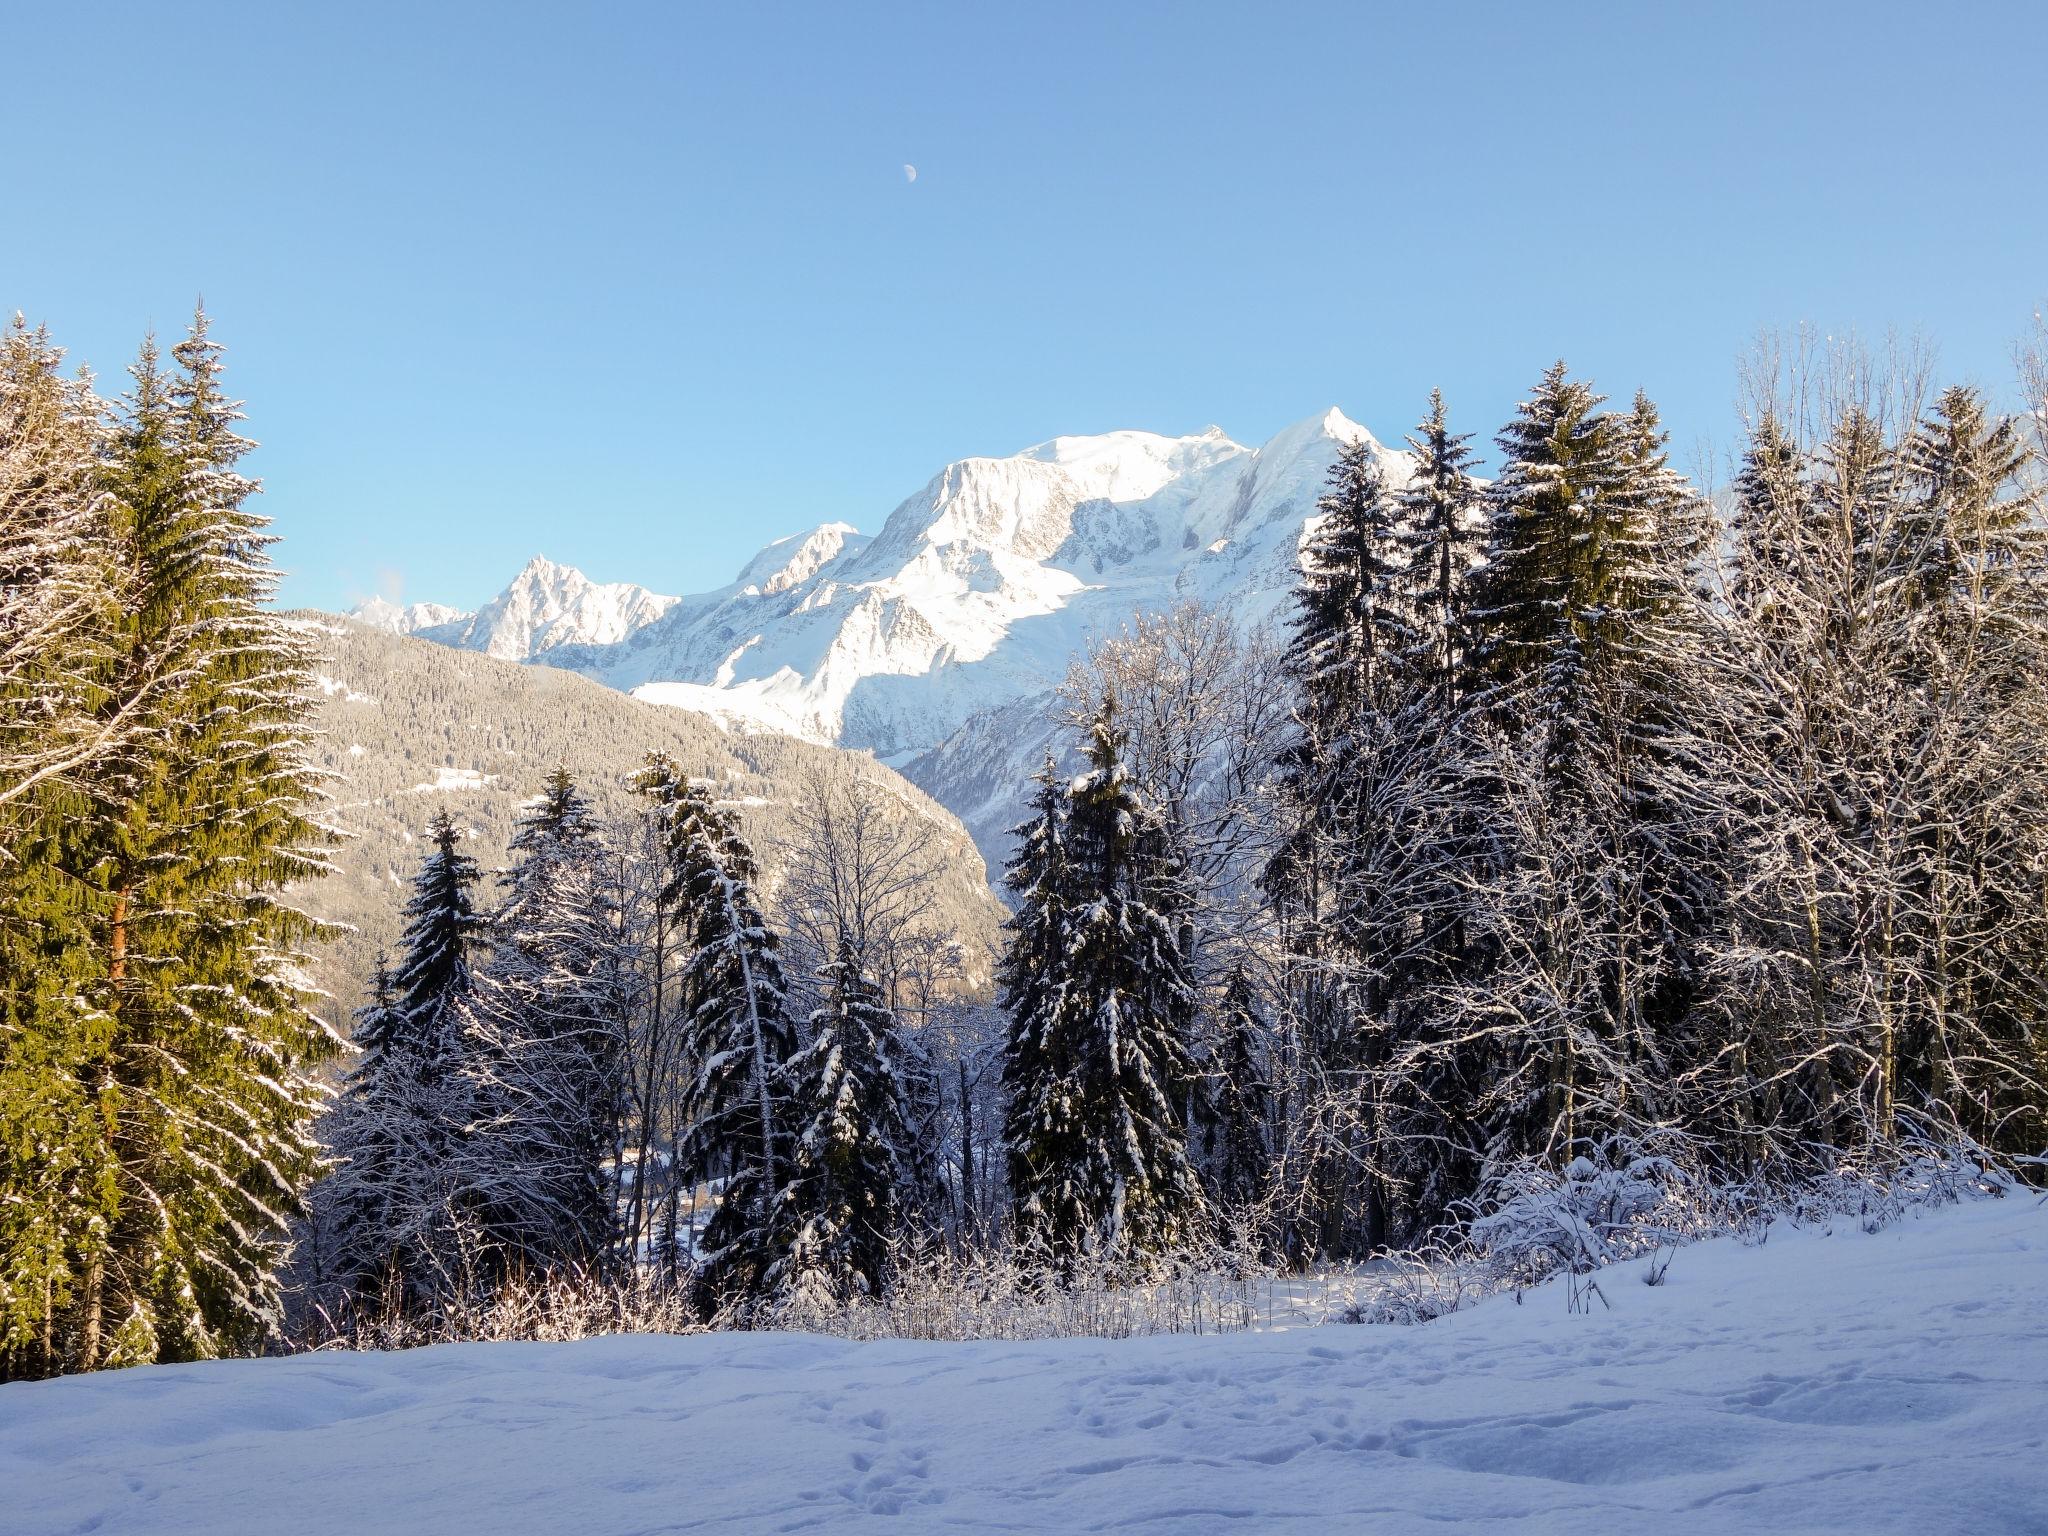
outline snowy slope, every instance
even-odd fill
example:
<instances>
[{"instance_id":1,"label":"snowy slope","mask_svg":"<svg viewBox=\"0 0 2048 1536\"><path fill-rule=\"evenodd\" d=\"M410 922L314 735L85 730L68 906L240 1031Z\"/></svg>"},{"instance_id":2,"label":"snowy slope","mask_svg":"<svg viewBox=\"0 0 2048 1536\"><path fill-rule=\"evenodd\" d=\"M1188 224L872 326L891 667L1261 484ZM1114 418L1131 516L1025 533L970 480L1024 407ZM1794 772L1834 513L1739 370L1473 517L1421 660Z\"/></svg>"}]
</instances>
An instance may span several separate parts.
<instances>
[{"instance_id":1,"label":"snowy slope","mask_svg":"<svg viewBox=\"0 0 2048 1536\"><path fill-rule=\"evenodd\" d=\"M1133 431L1056 438L1006 458L972 458L950 464L892 512L872 539L834 522L771 544L725 588L676 601L627 587L597 587L573 571L536 561L505 594L474 616L419 631L427 639L572 669L648 700L706 711L732 723L877 752L971 821L985 851L994 852L1028 761L988 751L991 713L1041 698L1091 637L1117 629L1134 613L1195 596L1259 621L1280 610L1294 581L1302 537L1339 446L1371 435L1333 408L1294 425L1254 450L1212 428L1183 438ZM1406 481L1408 455L1381 449L1390 481ZM946 747L978 718L981 741Z\"/></svg>"},{"instance_id":2,"label":"snowy slope","mask_svg":"<svg viewBox=\"0 0 2048 1536\"><path fill-rule=\"evenodd\" d=\"M1761 1249L1726 1240L1680 1251L1664 1287L1645 1288L1632 1265L1603 1276L1612 1309L1574 1316L1556 1285L1414 1328L1337 1326L1261 1335L984 1344L859 1344L790 1334L615 1338L572 1345L488 1345L148 1369L0 1388L0 1524L13 1536L95 1531L104 1536L339 1536L418 1531L516 1536L701 1531L1279 1532L1802 1533L2016 1536L2048 1530L2048 1216L2031 1196L1948 1210L1877 1233L1776 1231Z\"/></svg>"}]
</instances>

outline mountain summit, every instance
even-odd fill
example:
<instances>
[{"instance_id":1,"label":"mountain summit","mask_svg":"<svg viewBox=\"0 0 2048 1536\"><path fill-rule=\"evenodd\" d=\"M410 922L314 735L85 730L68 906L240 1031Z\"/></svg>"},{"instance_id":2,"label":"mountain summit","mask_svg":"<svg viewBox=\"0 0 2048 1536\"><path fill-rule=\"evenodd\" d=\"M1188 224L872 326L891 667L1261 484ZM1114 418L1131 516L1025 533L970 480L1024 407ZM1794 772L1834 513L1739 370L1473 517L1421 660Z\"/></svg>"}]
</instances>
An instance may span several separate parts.
<instances>
[{"instance_id":1,"label":"mountain summit","mask_svg":"<svg viewBox=\"0 0 2048 1536\"><path fill-rule=\"evenodd\" d=\"M417 635L455 648L477 651L500 659L532 660L559 646L613 644L665 614L678 600L629 583L598 584L576 570L536 555L500 595L473 614L434 604L415 604L401 611L377 598L352 610L347 616L392 632Z\"/></svg>"},{"instance_id":2,"label":"mountain summit","mask_svg":"<svg viewBox=\"0 0 2048 1536\"><path fill-rule=\"evenodd\" d=\"M743 728L782 731L821 743L869 749L920 779L919 762L978 717L1050 691L1091 637L1116 629L1133 614L1194 596L1259 620L1281 608L1296 579L1301 541L1339 448L1363 439L1381 456L1391 483L1405 483L1410 461L1333 408L1292 425L1255 449L1213 427L1184 438L1134 431L1054 438L1007 457L952 462L892 511L872 539L837 521L774 542L724 588L678 600L627 585L598 586L574 570L537 559L482 611L415 631L445 644L572 669L645 699L707 711ZM987 850L993 832L969 817Z\"/></svg>"}]
</instances>

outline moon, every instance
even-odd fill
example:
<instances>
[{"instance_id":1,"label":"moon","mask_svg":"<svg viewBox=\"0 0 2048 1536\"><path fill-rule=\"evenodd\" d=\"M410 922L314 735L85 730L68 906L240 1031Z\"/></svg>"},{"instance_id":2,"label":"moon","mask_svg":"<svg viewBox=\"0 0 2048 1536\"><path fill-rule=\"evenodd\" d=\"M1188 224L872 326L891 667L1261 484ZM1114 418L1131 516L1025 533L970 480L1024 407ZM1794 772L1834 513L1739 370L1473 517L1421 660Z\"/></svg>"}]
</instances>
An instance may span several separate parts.
<instances>
[{"instance_id":1,"label":"moon","mask_svg":"<svg viewBox=\"0 0 2048 1536\"><path fill-rule=\"evenodd\" d=\"M918 178L918 169L914 164L906 163L902 167L906 183L914 183Z\"/></svg>"}]
</instances>

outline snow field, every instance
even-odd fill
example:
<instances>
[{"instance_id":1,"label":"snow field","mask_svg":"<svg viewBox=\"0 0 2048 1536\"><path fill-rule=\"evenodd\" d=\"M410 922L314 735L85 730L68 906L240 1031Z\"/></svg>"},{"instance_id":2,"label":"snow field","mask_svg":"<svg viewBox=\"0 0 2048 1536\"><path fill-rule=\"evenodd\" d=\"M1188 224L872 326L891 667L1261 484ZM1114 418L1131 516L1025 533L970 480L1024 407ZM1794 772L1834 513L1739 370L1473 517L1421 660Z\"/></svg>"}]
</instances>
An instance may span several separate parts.
<instances>
[{"instance_id":1,"label":"snow field","mask_svg":"<svg viewBox=\"0 0 2048 1536\"><path fill-rule=\"evenodd\" d=\"M2025 1196L1933 1213L1871 1235L1844 1221L1829 1235L1778 1228L1760 1248L1726 1238L1679 1251L1663 1286L1644 1286L1639 1262L1600 1273L1609 1307L1574 1315L1559 1282L1418 1327L1325 1327L1267 1334L974 1344L865 1343L787 1334L620 1337L570 1344L497 1344L156 1368L0 1388L0 1529L14 1536L94 1531L158 1536L609 1533L839 1531L1443 1532L1878 1533L2033 1536L2048 1530L2048 1210Z\"/></svg>"}]
</instances>

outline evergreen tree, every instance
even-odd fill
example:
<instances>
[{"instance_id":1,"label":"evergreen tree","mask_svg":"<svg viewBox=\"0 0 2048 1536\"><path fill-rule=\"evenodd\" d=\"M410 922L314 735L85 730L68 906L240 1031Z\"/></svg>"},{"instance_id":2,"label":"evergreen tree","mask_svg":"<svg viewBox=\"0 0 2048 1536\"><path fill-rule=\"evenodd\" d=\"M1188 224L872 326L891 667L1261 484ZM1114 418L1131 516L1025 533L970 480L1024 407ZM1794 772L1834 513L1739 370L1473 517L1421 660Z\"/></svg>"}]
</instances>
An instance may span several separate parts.
<instances>
[{"instance_id":1,"label":"evergreen tree","mask_svg":"<svg viewBox=\"0 0 2048 1536\"><path fill-rule=\"evenodd\" d=\"M109 705L107 688L118 641L122 551L114 544L100 491L101 408L83 384L62 377L62 353L18 317L0 341L0 1378L53 1374L76 1360L76 1284L118 1213L121 1194L111 1149L98 1131L107 1020L82 997L97 968L95 917L77 882L79 829L90 809L89 786L134 748L136 713Z\"/></svg>"},{"instance_id":2,"label":"evergreen tree","mask_svg":"<svg viewBox=\"0 0 2048 1536\"><path fill-rule=\"evenodd\" d=\"M1401 571L1395 560L1394 530L1401 511L1399 499L1388 490L1377 445L1364 437L1341 447L1328 475L1328 489L1316 506L1321 519L1302 553L1293 649L1303 676L1306 727L1325 750L1337 750L1361 709L1376 697L1412 643L1410 627L1396 592Z\"/></svg>"},{"instance_id":3,"label":"evergreen tree","mask_svg":"<svg viewBox=\"0 0 2048 1536\"><path fill-rule=\"evenodd\" d=\"M776 1218L794 1228L786 1254L778 1258L767 1276L768 1285L797 1303L830 1304L853 1294L879 1295L902 1211L899 1195L907 1177L905 1088L898 1069L897 1023L851 945L843 943L838 956L824 969L825 1004L811 1016L812 1040L789 1064L794 1122L789 1171Z\"/></svg>"},{"instance_id":4,"label":"evergreen tree","mask_svg":"<svg viewBox=\"0 0 2048 1536\"><path fill-rule=\"evenodd\" d=\"M1407 662L1410 672L1433 692L1444 712L1454 708L1462 693L1465 652L1465 590L1481 553L1482 536L1474 514L1480 496L1471 472L1470 434L1451 434L1441 390L1431 390L1429 414L1407 440L1415 459L1415 472L1398 499L1401 522L1395 538L1401 554L1399 583L1416 616L1416 633Z\"/></svg>"},{"instance_id":5,"label":"evergreen tree","mask_svg":"<svg viewBox=\"0 0 2048 1536\"><path fill-rule=\"evenodd\" d=\"M1625 417L1599 416L1600 396L1555 365L1498 440L1506 461L1490 493L1490 543L1474 606L1480 686L1473 716L1493 847L1466 919L1477 949L1456 1005L1481 1024L1493 1058L1483 1122L1499 1150L1565 1154L1591 1134L1655 1123L1673 1108L1674 1042L1692 1002L1695 954L1714 902L1707 849L1714 796L1709 752L1689 727L1702 656L1689 491L1667 471L1661 430L1647 400Z\"/></svg>"},{"instance_id":6,"label":"evergreen tree","mask_svg":"<svg viewBox=\"0 0 2048 1536\"><path fill-rule=\"evenodd\" d=\"M139 358L125 416L104 449L101 491L120 603L95 698L98 731L123 746L82 784L62 840L37 851L64 871L75 914L61 968L76 1024L66 1055L93 1108L92 1145L66 1175L92 1187L98 1219L76 1242L62 1286L46 1271L55 1321L45 1362L71 1369L153 1360L204 1358L250 1345L274 1328L285 1231L318 1164L311 1124L322 1100L309 1072L336 1044L311 1010L298 953L316 926L281 899L288 885L324 874L329 835L311 819L320 788L306 751L310 654L304 636L272 615L267 523L245 505L257 488L234 467L250 446L235 430L241 413L219 388L220 354L200 313L165 371L151 346Z\"/></svg>"},{"instance_id":7,"label":"evergreen tree","mask_svg":"<svg viewBox=\"0 0 2048 1536\"><path fill-rule=\"evenodd\" d=\"M477 1207L499 1263L550 1269L566 1265L604 1266L614 1255L616 1218L609 1170L621 1135L623 1031L628 1004L617 904L610 887L608 854L591 808L565 768L550 774L539 802L524 815L510 845L519 860L508 874L508 899L492 921L492 953L464 1007L465 1063L474 1108L459 1180Z\"/></svg>"},{"instance_id":8,"label":"evergreen tree","mask_svg":"<svg viewBox=\"0 0 2048 1536\"><path fill-rule=\"evenodd\" d=\"M422 1302L448 1283L460 1237L453 1225L466 1215L458 1202L455 1157L472 1118L470 1083L464 1073L463 1005L473 988L472 957L484 940L485 921L473 907L478 864L462 851L462 832L444 810L429 822L427 848L406 905L401 960L395 973L378 972L371 1003L355 1016L355 1039L362 1055L347 1080L330 1138L340 1166L321 1191L332 1213L334 1276L356 1290L394 1289L397 1299Z\"/></svg>"},{"instance_id":9,"label":"evergreen tree","mask_svg":"<svg viewBox=\"0 0 2048 1536\"><path fill-rule=\"evenodd\" d=\"M683 778L670 760L656 756L639 783L664 817L667 870L663 898L687 931L682 983L690 1012L685 1050L695 1069L686 1112L692 1128L686 1169L699 1179L725 1175L719 1205L704 1235L703 1289L708 1298L760 1296L772 1266L785 1255L788 1233L777 1206L790 1163L789 1061L797 1042L786 1015L777 937L769 929L755 896L758 868L733 810L717 803L707 786Z\"/></svg>"},{"instance_id":10,"label":"evergreen tree","mask_svg":"<svg viewBox=\"0 0 2048 1536\"><path fill-rule=\"evenodd\" d=\"M1066 786L1063 807L1043 793L1041 818L1060 824L1056 837L1029 839L1013 870L1013 885L1026 888L1027 909L1015 927L1018 943L1064 939L1036 979L1023 974L1031 959L1013 950L1004 972L1012 1023L1004 1074L1010 1100L1006 1131L1017 1232L1025 1246L1066 1262L1084 1252L1137 1262L1196 1235L1204 1204L1189 1156L1183 1103L1192 1074L1183 1040L1193 1014L1193 990L1173 925L1157 900L1166 872L1155 814L1132 786L1121 758L1122 741L1109 700L1090 731L1089 769Z\"/></svg>"},{"instance_id":11,"label":"evergreen tree","mask_svg":"<svg viewBox=\"0 0 2048 1536\"><path fill-rule=\"evenodd\" d=\"M1257 1205L1269 1191L1271 1154L1269 1145L1270 1089L1262 1054L1270 1030L1260 1013L1252 982L1242 963L1232 969L1224 987L1217 1080L1212 1111L1216 1142L1212 1183L1217 1199L1227 1209L1242 1209Z\"/></svg>"},{"instance_id":12,"label":"evergreen tree","mask_svg":"<svg viewBox=\"0 0 2048 1536\"><path fill-rule=\"evenodd\" d=\"M437 1079L454 1072L462 1053L457 1007L474 989L473 958L486 936L487 919L477 911L473 894L481 873L476 861L462 850L463 833L446 810L435 812L427 824L428 846L404 911L403 958L395 977L399 1015L404 1021L404 1047L416 1057L418 1069ZM357 1075L375 1074L390 1051L390 1042L374 1038L365 1042L366 1056Z\"/></svg>"}]
</instances>

